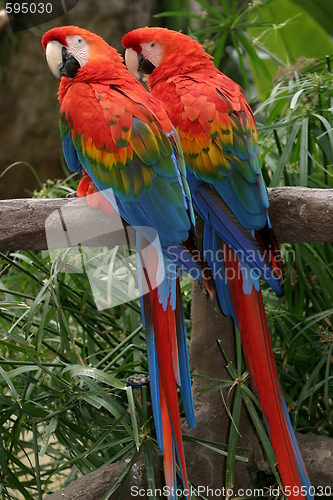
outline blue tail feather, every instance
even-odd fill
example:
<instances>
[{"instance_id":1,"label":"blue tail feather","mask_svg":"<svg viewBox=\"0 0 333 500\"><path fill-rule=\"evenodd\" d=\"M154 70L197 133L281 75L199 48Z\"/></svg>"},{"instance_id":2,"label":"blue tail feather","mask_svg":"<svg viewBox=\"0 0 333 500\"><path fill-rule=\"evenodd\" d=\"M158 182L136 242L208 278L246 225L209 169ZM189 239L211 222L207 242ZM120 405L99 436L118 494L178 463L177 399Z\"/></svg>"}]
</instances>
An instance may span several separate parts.
<instances>
[{"instance_id":1,"label":"blue tail feather","mask_svg":"<svg viewBox=\"0 0 333 500\"><path fill-rule=\"evenodd\" d=\"M296 462L297 470L299 474L302 486L306 488L306 497L308 500L312 500L315 498L311 492L311 483L309 477L305 468L304 469L303 461L299 447L294 430L291 423L290 417L286 403L285 399L282 392L280 392L280 399L283 411L289 432L293 445L294 456Z\"/></svg>"},{"instance_id":2,"label":"blue tail feather","mask_svg":"<svg viewBox=\"0 0 333 500\"><path fill-rule=\"evenodd\" d=\"M253 236L250 230L243 227L230 209L224 202L218 192L206 184L197 180L189 171L188 180L191 188L194 206L201 217L214 228L217 233L227 245L235 251L239 259L247 263L261 277L270 285L277 295L283 295L283 290L279 281L261 248Z\"/></svg>"},{"instance_id":3,"label":"blue tail feather","mask_svg":"<svg viewBox=\"0 0 333 500\"><path fill-rule=\"evenodd\" d=\"M237 322L232 303L230 292L225 273L225 270L223 254L221 243L221 238L216 233L210 224L204 221L203 242L203 254L212 272L215 282L217 297L223 314L228 317L232 317L237 325Z\"/></svg>"},{"instance_id":4,"label":"blue tail feather","mask_svg":"<svg viewBox=\"0 0 333 500\"><path fill-rule=\"evenodd\" d=\"M154 332L151 322L146 322L145 335L146 339L147 353L148 367L150 387L151 398L156 432L157 440L160 451L163 453L163 445L162 422L160 403L159 376L159 369L157 356L155 343Z\"/></svg>"},{"instance_id":5,"label":"blue tail feather","mask_svg":"<svg viewBox=\"0 0 333 500\"><path fill-rule=\"evenodd\" d=\"M178 349L178 353L180 372L181 383L180 388L181 397L186 417L188 424L191 428L195 428L196 424L193 400L191 382L187 341L185 322L179 281L177 279L177 295L176 318L176 325Z\"/></svg>"},{"instance_id":6,"label":"blue tail feather","mask_svg":"<svg viewBox=\"0 0 333 500\"><path fill-rule=\"evenodd\" d=\"M169 302L175 315L179 370L180 374L180 391L186 416L190 427L195 427L195 420L188 355L186 331L179 279L177 275L177 267L175 263L168 262L164 255L164 266L166 275L162 282L158 285L158 300L165 311ZM163 454L163 427L160 402L160 390L159 367L156 348L151 306L149 296L142 294L142 280L145 280L141 260L141 235L137 233L138 278L139 283L140 301L143 323L145 329L150 387L151 396L157 439L160 450ZM155 267L158 269L158 262Z\"/></svg>"},{"instance_id":7,"label":"blue tail feather","mask_svg":"<svg viewBox=\"0 0 333 500\"><path fill-rule=\"evenodd\" d=\"M145 331L149 377L151 398L156 432L157 440L161 453L163 453L163 435L162 420L160 402L159 377L159 368L156 349L151 309L149 297L142 292L143 274L141 259L141 236L137 231L136 240L137 252L138 282L140 297L140 301L142 320Z\"/></svg>"}]
</instances>

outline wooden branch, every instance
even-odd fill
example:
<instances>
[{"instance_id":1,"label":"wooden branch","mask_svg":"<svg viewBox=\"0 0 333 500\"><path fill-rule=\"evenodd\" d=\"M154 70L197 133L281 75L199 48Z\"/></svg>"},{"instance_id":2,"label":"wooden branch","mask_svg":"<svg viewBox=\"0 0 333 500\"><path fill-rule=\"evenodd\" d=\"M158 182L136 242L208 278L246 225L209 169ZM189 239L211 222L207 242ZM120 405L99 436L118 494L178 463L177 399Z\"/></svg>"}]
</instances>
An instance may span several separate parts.
<instances>
[{"instance_id":1,"label":"wooden branch","mask_svg":"<svg viewBox=\"0 0 333 500\"><path fill-rule=\"evenodd\" d=\"M87 498L93 500L100 500L110 488L127 464L125 460L100 468L74 481L66 487L48 496L44 497L45 500L78 500L83 498ZM119 490L117 490L116 495L111 495L110 500L116 499L119 494Z\"/></svg>"},{"instance_id":2,"label":"wooden branch","mask_svg":"<svg viewBox=\"0 0 333 500\"><path fill-rule=\"evenodd\" d=\"M333 189L315 189L296 187L283 187L269 189L270 203L271 206L269 212L273 228L279 243L286 243L307 242L311 243L328 242L333 242Z\"/></svg>"},{"instance_id":3,"label":"wooden branch","mask_svg":"<svg viewBox=\"0 0 333 500\"><path fill-rule=\"evenodd\" d=\"M333 439L327 437L310 434L295 433L297 438L311 482L313 486L329 487L333 490ZM44 498L44 500L78 500L84 498L91 500L100 500L110 488L127 464L129 460L123 460L116 463L102 467L80 478L64 488ZM193 454L195 461L203 454L204 468L207 474L207 468L217 476L213 478L211 473L204 475L199 471L199 467L192 469L190 475L191 483L196 486L204 486L217 489L223 487L223 478L221 472L220 455L214 452L210 452L210 460L207 455L206 449L199 445L195 445L194 450L187 454L187 461ZM134 464L127 484L121 496L122 500L131 500L134 496L131 488L135 487L135 491L147 491L144 458L142 454L139 461ZM262 459L263 455L261 449L252 449L252 458L247 466L252 471L270 473L268 462ZM155 469L156 488L162 488L161 471ZM244 474L239 484L240 488L252 487L252 483L246 484ZM109 499L116 500L119 495L121 484ZM206 434L199 437L206 439L205 435L209 432L209 427L206 422ZM138 498L148 498L144 494ZM218 435L221 429L217 429ZM186 448L190 451L187 443ZM216 440L216 433L213 438ZM210 429L211 433L215 429Z\"/></svg>"},{"instance_id":4,"label":"wooden branch","mask_svg":"<svg viewBox=\"0 0 333 500\"><path fill-rule=\"evenodd\" d=\"M76 480L66 487L48 496L44 497L44 500L79 500L83 499L96 500L101 500L111 487L121 473L128 464L128 458L119 462L102 467ZM137 462L133 466L130 472L128 481L121 496L122 500L129 500L133 499L133 494L131 488L134 487L139 490L147 491L144 456L142 454ZM161 471L155 470L156 488L161 488L161 482L162 478ZM122 483L120 483L119 487L109 498L109 500L116 500L119 496L119 494ZM142 495L137 498L148 498Z\"/></svg>"},{"instance_id":5,"label":"wooden branch","mask_svg":"<svg viewBox=\"0 0 333 500\"><path fill-rule=\"evenodd\" d=\"M135 244L135 233L133 228L125 226L116 212L111 216L107 216L98 208L90 208L85 198L76 198L72 199L30 199L0 200L0 251L11 250L41 250L61 248L66 248L70 246L76 246L80 243L85 246L108 246L112 247L118 244L127 244L127 237L131 244Z\"/></svg>"},{"instance_id":6,"label":"wooden branch","mask_svg":"<svg viewBox=\"0 0 333 500\"><path fill-rule=\"evenodd\" d=\"M58 241L58 248L63 247L64 235L63 221L69 227L75 227L77 234L75 238L76 242L83 242L87 246L113 245L120 244L119 238L122 231L119 225L119 217L115 215L114 218L107 217L98 209L93 209L88 206L85 199L19 199L15 200L0 200L0 251L9 250L40 250L48 248L45 229L46 222L48 236L53 232L52 241L55 249ZM333 242L333 190L325 190L294 187L286 187L270 189L270 199L271 205L269 213L274 230L279 242ZM129 229L132 237L134 242L134 232ZM119 229L119 234L113 233Z\"/></svg>"}]
</instances>

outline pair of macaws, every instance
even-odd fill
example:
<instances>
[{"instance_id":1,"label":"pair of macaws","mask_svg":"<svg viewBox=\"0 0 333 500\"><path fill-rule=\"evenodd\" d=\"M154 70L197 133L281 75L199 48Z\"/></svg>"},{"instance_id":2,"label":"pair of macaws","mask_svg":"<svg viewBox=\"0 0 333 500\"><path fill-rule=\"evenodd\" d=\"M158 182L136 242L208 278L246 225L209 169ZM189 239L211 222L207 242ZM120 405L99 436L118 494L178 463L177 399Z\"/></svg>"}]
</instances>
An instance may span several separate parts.
<instances>
[{"instance_id":1,"label":"pair of macaws","mask_svg":"<svg viewBox=\"0 0 333 500\"><path fill-rule=\"evenodd\" d=\"M268 193L262 176L256 126L251 109L240 87L216 69L210 57L199 43L183 34L161 28L140 28L123 36L127 70L119 53L98 36L80 28L70 26L51 29L42 38L49 68L60 81L58 95L61 108L60 127L65 159L70 170L85 173L78 194L99 190L102 194L101 203L107 198L129 225L156 229L164 254L165 279L157 285L157 277L161 264L151 246L147 253L145 268L139 257L139 275L148 282L149 294L140 298L146 338L152 402L158 443L163 454L166 484L176 492L175 460L177 455L184 488L189 490L181 432L177 392L179 386L187 421L192 428L195 424L184 317L177 268L183 269L204 282L210 294L216 294L223 313L232 317L239 329L252 387L260 401L284 486L289 488L288 498L312 498L310 484L292 427L276 369L258 278L264 278L279 296L283 293L283 269L280 255L268 217ZM203 252L211 271L207 270L195 247L195 224L193 206L204 221ZM139 70L148 75L149 94L136 78ZM144 229L137 237L138 255L146 243L146 235Z\"/></svg>"}]
</instances>

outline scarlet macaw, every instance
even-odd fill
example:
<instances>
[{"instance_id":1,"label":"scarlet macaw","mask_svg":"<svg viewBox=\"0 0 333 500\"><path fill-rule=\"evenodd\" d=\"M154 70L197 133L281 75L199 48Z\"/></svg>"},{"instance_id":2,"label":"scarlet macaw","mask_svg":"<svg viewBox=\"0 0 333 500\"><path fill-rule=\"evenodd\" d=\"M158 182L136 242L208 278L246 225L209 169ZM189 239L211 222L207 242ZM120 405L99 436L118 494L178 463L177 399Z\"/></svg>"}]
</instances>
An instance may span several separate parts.
<instances>
[{"instance_id":1,"label":"scarlet macaw","mask_svg":"<svg viewBox=\"0 0 333 500\"><path fill-rule=\"evenodd\" d=\"M271 440L284 486L289 488L288 497L301 499L306 491L308 500L312 498L309 481L290 420L277 372L260 289L259 277L264 278L279 296L283 293L283 270L282 261L268 216L269 201L267 189L262 176L256 125L253 114L240 86L216 69L212 59L198 42L183 34L163 28L145 28L134 29L123 37L122 43L126 50L125 61L131 72L137 77L139 69L148 75L147 84L151 94L160 100L177 130L181 140L188 172L187 176L195 208L204 220L204 254L213 271L220 305L225 315L232 317L240 329L242 344L253 390L257 393L268 425ZM219 262L218 256L223 248L224 262Z\"/></svg>"},{"instance_id":2,"label":"scarlet macaw","mask_svg":"<svg viewBox=\"0 0 333 500\"><path fill-rule=\"evenodd\" d=\"M82 166L87 176L80 186L81 194L94 189L93 185L105 196L128 224L141 228L145 237L144 227L154 228L157 232L164 252L166 277L156 289L154 281L160 265L153 251L149 256L150 291L149 296L141 297L141 306L146 335L151 394L158 444L164 455L164 465L166 484L175 488L175 445L177 451L184 487L188 490L188 484L179 417L177 390L179 385L188 423L191 427L195 426L184 317L176 265L201 276L203 264L197 263L197 251L192 258L194 219L191 199L185 174L186 170L178 137L167 115L156 98L150 95L127 70L119 53L98 36L78 27L68 26L52 29L45 34L42 41L49 67L55 76L60 79L58 94L60 105L60 128L65 159L70 170L81 172ZM109 187L113 190L114 198L109 195ZM140 262L139 272L144 272ZM139 236L138 245L142 242Z\"/></svg>"}]
</instances>

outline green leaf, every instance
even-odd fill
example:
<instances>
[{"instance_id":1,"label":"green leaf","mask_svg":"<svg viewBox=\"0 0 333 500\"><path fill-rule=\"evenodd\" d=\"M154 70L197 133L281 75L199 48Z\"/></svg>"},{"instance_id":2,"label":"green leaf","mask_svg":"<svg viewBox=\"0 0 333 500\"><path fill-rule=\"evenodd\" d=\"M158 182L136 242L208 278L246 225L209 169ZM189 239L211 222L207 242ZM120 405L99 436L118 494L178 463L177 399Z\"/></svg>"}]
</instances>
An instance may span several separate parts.
<instances>
[{"instance_id":1,"label":"green leaf","mask_svg":"<svg viewBox=\"0 0 333 500\"><path fill-rule=\"evenodd\" d=\"M138 459L140 455L140 453L136 452L132 458L123 470L106 494L104 495L102 500L108 500L110 497L116 490L119 485L125 477L127 474L132 468L134 464Z\"/></svg>"},{"instance_id":2,"label":"green leaf","mask_svg":"<svg viewBox=\"0 0 333 500\"><path fill-rule=\"evenodd\" d=\"M308 145L309 123L309 119L306 117L302 119L301 139L300 148L300 180L299 182L300 186L306 187L308 183Z\"/></svg>"},{"instance_id":3,"label":"green leaf","mask_svg":"<svg viewBox=\"0 0 333 500\"><path fill-rule=\"evenodd\" d=\"M235 463L235 459L239 432L238 430L240 419L242 400L241 389L241 385L238 385L236 390L233 407L232 418L232 423L229 435L228 451L228 455L226 467L226 489L232 489L234 485Z\"/></svg>"},{"instance_id":4,"label":"green leaf","mask_svg":"<svg viewBox=\"0 0 333 500\"><path fill-rule=\"evenodd\" d=\"M208 3L204 0L196 0L196 2L200 4L203 8L210 12L214 17L215 18L222 20L225 20L224 16L216 9L214 8Z\"/></svg>"},{"instance_id":5,"label":"green leaf","mask_svg":"<svg viewBox=\"0 0 333 500\"><path fill-rule=\"evenodd\" d=\"M41 478L40 471L39 456L38 452L37 435L37 427L34 423L33 426L33 438L34 450L35 462L36 480L37 484L38 500L42 500L42 495Z\"/></svg>"},{"instance_id":6,"label":"green leaf","mask_svg":"<svg viewBox=\"0 0 333 500\"><path fill-rule=\"evenodd\" d=\"M286 146L284 148L281 156L276 170L273 177L270 187L275 187L279 185L283 171L285 167L291 156L295 140L297 136L301 124L297 121L293 126L288 138Z\"/></svg>"},{"instance_id":7,"label":"green leaf","mask_svg":"<svg viewBox=\"0 0 333 500\"><path fill-rule=\"evenodd\" d=\"M16 400L14 401L19 401L20 398L19 397L14 385L10 379L10 378L6 372L5 372L1 366L0 367L0 374L8 386L12 393L13 397Z\"/></svg>"},{"instance_id":8,"label":"green leaf","mask_svg":"<svg viewBox=\"0 0 333 500\"><path fill-rule=\"evenodd\" d=\"M294 0L272 0L258 5L253 14L253 20L264 22L271 22L272 26L270 29L265 27L249 28L248 32L252 38L259 39L262 44L286 64L295 64L298 58L325 58L326 54L331 54L333 51L333 44L331 38L327 32L318 21L318 17L312 15L316 7L313 6L311 13L305 8L303 0L296 1ZM262 71L253 71L253 76L261 97L267 96L267 94L271 88L273 79L276 74L277 67L270 57L262 61L271 75L269 79ZM251 68L253 68L253 62L251 57L250 60ZM328 19L332 18L332 10ZM327 0L321 0L322 5ZM329 4L333 1L329 0ZM315 4L316 0L312 2Z\"/></svg>"},{"instance_id":9,"label":"green leaf","mask_svg":"<svg viewBox=\"0 0 333 500\"><path fill-rule=\"evenodd\" d=\"M51 293L52 292L48 291L43 298L44 302L43 311L40 322L37 335L36 338L36 350L39 351L41 346L42 341L45 334L45 325L46 317L48 312L50 297L51 297Z\"/></svg>"},{"instance_id":10,"label":"green leaf","mask_svg":"<svg viewBox=\"0 0 333 500\"><path fill-rule=\"evenodd\" d=\"M309 396L308 391L312 392L313 390L310 389L312 383L314 379L315 379L321 368L325 363L325 358L322 358L318 363L317 365L308 378L301 391L299 397L297 404L296 411L296 415L297 415L299 411L301 406L306 398Z\"/></svg>"},{"instance_id":11,"label":"green leaf","mask_svg":"<svg viewBox=\"0 0 333 500\"><path fill-rule=\"evenodd\" d=\"M245 404L249 412L252 421L257 431L259 437L269 460L272 469L276 479L280 485L282 486L281 480L276 470L276 466L277 462L271 443L268 437L252 401L247 395L243 393L242 396Z\"/></svg>"},{"instance_id":12,"label":"green leaf","mask_svg":"<svg viewBox=\"0 0 333 500\"><path fill-rule=\"evenodd\" d=\"M227 448L229 446L227 445L218 443L202 439L184 435L183 437L183 441L186 442L194 442L199 444L208 449L224 456L228 456L228 452L220 449L218 446ZM249 459L246 457L241 456L236 454L235 459L245 463L248 463ZM237 447L237 450L245 451L249 452L252 451L248 448L241 448Z\"/></svg>"},{"instance_id":13,"label":"green leaf","mask_svg":"<svg viewBox=\"0 0 333 500\"><path fill-rule=\"evenodd\" d=\"M100 382L102 382L112 387L124 390L126 389L126 384L117 379L109 374L103 371L93 367L85 367L78 365L72 365L63 369L62 374L69 372L72 377L78 376L79 377L89 377Z\"/></svg>"},{"instance_id":14,"label":"green leaf","mask_svg":"<svg viewBox=\"0 0 333 500\"><path fill-rule=\"evenodd\" d=\"M154 461L152 451L149 442L145 441L144 442L145 466L146 477L147 481L147 490L151 490L153 494L153 495L149 496L148 498L156 499L155 490L154 464Z\"/></svg>"},{"instance_id":15,"label":"green leaf","mask_svg":"<svg viewBox=\"0 0 333 500\"><path fill-rule=\"evenodd\" d=\"M127 396L129 405L132 423L134 435L137 451L139 451L140 447L138 431L138 427L137 423L136 412L133 395L133 391L131 386L127 386L126 389Z\"/></svg>"},{"instance_id":16,"label":"green leaf","mask_svg":"<svg viewBox=\"0 0 333 500\"><path fill-rule=\"evenodd\" d=\"M296 92L292 98L290 105L290 109L294 109L296 106L299 96L303 93L305 89L300 89L300 90Z\"/></svg>"},{"instance_id":17,"label":"green leaf","mask_svg":"<svg viewBox=\"0 0 333 500\"><path fill-rule=\"evenodd\" d=\"M47 451L48 446L51 435L56 431L58 424L58 418L54 417L52 418L51 418L49 423L43 435L44 444L43 445L40 450L39 454L40 458L44 456L46 451Z\"/></svg>"},{"instance_id":18,"label":"green leaf","mask_svg":"<svg viewBox=\"0 0 333 500\"><path fill-rule=\"evenodd\" d=\"M333 36L333 0L292 0L292 2L298 5L308 13L312 18L316 20L318 24L324 28L327 33Z\"/></svg>"},{"instance_id":19,"label":"green leaf","mask_svg":"<svg viewBox=\"0 0 333 500\"><path fill-rule=\"evenodd\" d=\"M176 18L183 17L193 19L204 20L214 24L219 24L221 20L212 17L204 16L182 11L168 11L160 13L154 15L154 18L173 17L178 17Z\"/></svg>"},{"instance_id":20,"label":"green leaf","mask_svg":"<svg viewBox=\"0 0 333 500\"><path fill-rule=\"evenodd\" d=\"M325 381L324 398L326 409L329 416L331 412L331 403L329 400L329 383L332 359L331 361L331 357L333 348L333 344L331 344L328 351L327 356L326 368Z\"/></svg>"},{"instance_id":21,"label":"green leaf","mask_svg":"<svg viewBox=\"0 0 333 500\"><path fill-rule=\"evenodd\" d=\"M319 114L314 113L313 116L314 116L320 120L326 130L323 134L317 137L317 139L319 139L325 135L327 134L330 142L331 149L333 150L333 128L325 117Z\"/></svg>"},{"instance_id":22,"label":"green leaf","mask_svg":"<svg viewBox=\"0 0 333 500\"><path fill-rule=\"evenodd\" d=\"M41 189L43 188L43 185L39 178L37 173L35 169L34 169L32 165L24 161L18 161L10 165L0 174L0 178L2 177L10 170L14 167L21 165L27 166L32 172L38 184Z\"/></svg>"}]
</instances>

